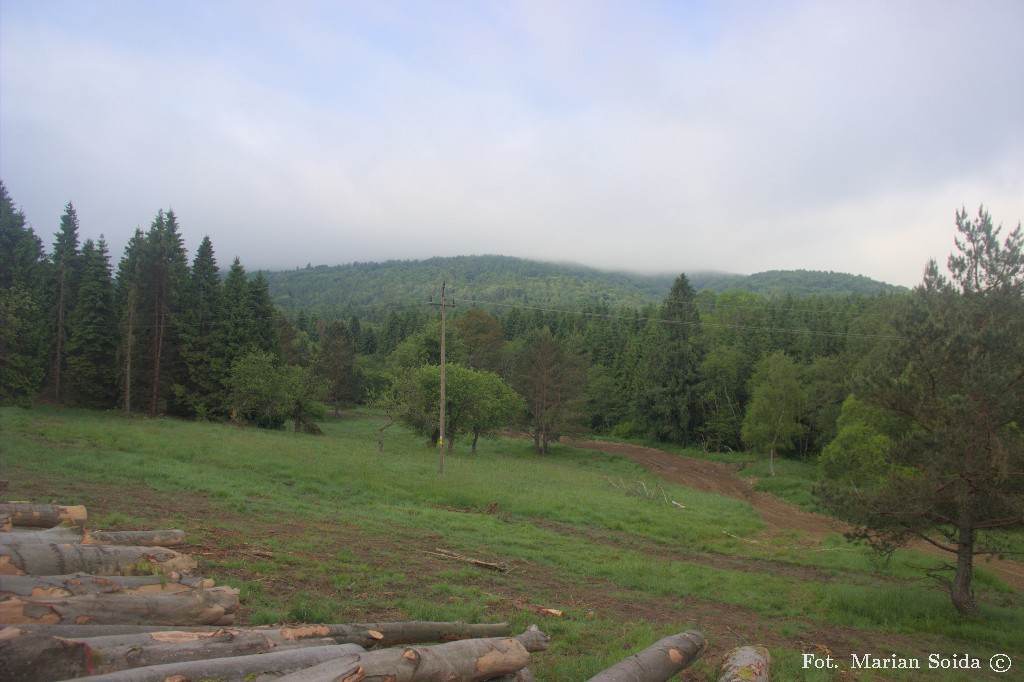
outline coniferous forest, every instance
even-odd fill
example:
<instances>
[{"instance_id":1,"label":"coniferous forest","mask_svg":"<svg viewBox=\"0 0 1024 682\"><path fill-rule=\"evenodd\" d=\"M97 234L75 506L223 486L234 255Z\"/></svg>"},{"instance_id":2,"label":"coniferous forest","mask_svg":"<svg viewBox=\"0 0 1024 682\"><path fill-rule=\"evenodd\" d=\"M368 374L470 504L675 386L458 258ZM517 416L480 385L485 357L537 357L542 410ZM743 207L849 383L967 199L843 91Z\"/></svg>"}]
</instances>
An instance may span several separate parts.
<instances>
[{"instance_id":1,"label":"coniferous forest","mask_svg":"<svg viewBox=\"0 0 1024 682\"><path fill-rule=\"evenodd\" d=\"M958 611L974 613L969 571L978 531L1024 525L1024 378L1024 264L1020 226L1000 242L1000 230L985 211L958 212L947 276L933 260L914 291L872 285L850 294L849 283L864 285L864 279L836 275L811 294L803 274L765 273L760 282L723 276L698 278L586 278L580 269L492 257L440 259L424 262L437 288L427 292L408 266L369 264L252 275L237 258L225 269L207 236L189 257L175 212L158 210L147 230L137 229L119 259L111 255L104 239L80 241L78 217L70 202L60 216L52 245L44 244L0 183L0 404L46 403L317 432L316 422L329 406L370 405L450 450L512 426L529 433L539 454L564 435L590 433L723 451L751 450L774 462L778 457L820 462L822 504L870 528L873 542L895 545L911 536L930 538L958 556L949 591ZM446 277L456 284L446 301L446 420L443 435L437 419L441 338L440 281Z\"/></svg>"}]
</instances>

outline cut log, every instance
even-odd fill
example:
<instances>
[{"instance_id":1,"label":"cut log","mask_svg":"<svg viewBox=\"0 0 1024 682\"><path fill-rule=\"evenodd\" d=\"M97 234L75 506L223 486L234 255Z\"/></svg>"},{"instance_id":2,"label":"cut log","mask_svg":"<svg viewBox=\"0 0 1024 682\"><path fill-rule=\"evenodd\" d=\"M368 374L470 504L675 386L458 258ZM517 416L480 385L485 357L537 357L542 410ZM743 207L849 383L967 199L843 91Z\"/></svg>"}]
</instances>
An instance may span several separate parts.
<instances>
[{"instance_id":1,"label":"cut log","mask_svg":"<svg viewBox=\"0 0 1024 682\"><path fill-rule=\"evenodd\" d=\"M514 673L493 678L488 682L536 682L535 678L529 668L524 668Z\"/></svg>"},{"instance_id":2,"label":"cut log","mask_svg":"<svg viewBox=\"0 0 1024 682\"><path fill-rule=\"evenodd\" d=\"M462 682L482 682L491 678L514 673L526 667L529 660L529 653L517 638L487 638L465 640L428 646L383 649L362 653L351 659L340 659L284 676L280 682L406 682L431 682L435 680L458 680Z\"/></svg>"},{"instance_id":3,"label":"cut log","mask_svg":"<svg viewBox=\"0 0 1024 682\"><path fill-rule=\"evenodd\" d=\"M149 666L265 653L279 646L257 631L234 633L227 630L206 633L170 632L91 638L75 640L37 634L0 641L4 659L8 666L16 670L31 671L35 667L33 678L39 680L58 680L91 675L104 674ZM56 670L50 669L53 664L59 666ZM83 646L88 655L83 656Z\"/></svg>"},{"instance_id":4,"label":"cut log","mask_svg":"<svg viewBox=\"0 0 1024 682\"><path fill-rule=\"evenodd\" d=\"M720 676L717 682L770 682L771 656L767 649L761 646L745 646L735 648L726 655L720 668Z\"/></svg>"},{"instance_id":5,"label":"cut log","mask_svg":"<svg viewBox=\"0 0 1024 682\"><path fill-rule=\"evenodd\" d=\"M87 645L77 642L70 642L56 638L38 635L32 635L27 637L5 638L0 636L0 679L10 682L37 682L53 680L65 680L81 676L83 669L88 670L90 663L90 653Z\"/></svg>"},{"instance_id":6,"label":"cut log","mask_svg":"<svg viewBox=\"0 0 1024 682\"><path fill-rule=\"evenodd\" d=\"M145 594L163 594L211 588L215 584L213 580L191 575L173 572L167 575L147 576L98 576L82 573L52 576L18 575L0 575L0 598L13 596L32 597L58 597L97 593Z\"/></svg>"},{"instance_id":7,"label":"cut log","mask_svg":"<svg viewBox=\"0 0 1024 682\"><path fill-rule=\"evenodd\" d=\"M164 529L160 530L103 531L96 530L87 532L82 543L89 544L121 545L155 547L173 547L187 544L187 537L185 531L178 529Z\"/></svg>"},{"instance_id":8,"label":"cut log","mask_svg":"<svg viewBox=\"0 0 1024 682\"><path fill-rule=\"evenodd\" d=\"M351 643L366 647L377 646L392 646L400 644L455 641L472 638L499 637L507 636L512 632L508 623L490 624L468 624L460 622L414 622L311 625L248 628L230 627L231 632L257 631L280 645L312 639L328 638L338 643ZM12 631L8 636L16 636L18 632L47 634L67 638L75 639L136 633L151 633L169 630L169 628L151 625L103 624L89 624L19 625L16 632ZM518 637L528 651L542 651L548 638L534 626ZM222 628L207 626L180 626L172 629L191 632L214 632Z\"/></svg>"},{"instance_id":9,"label":"cut log","mask_svg":"<svg viewBox=\"0 0 1024 682\"><path fill-rule=\"evenodd\" d=\"M10 532L13 528L13 524L11 519L11 515L7 512L0 512L0 532Z\"/></svg>"},{"instance_id":10,"label":"cut log","mask_svg":"<svg viewBox=\"0 0 1024 682\"><path fill-rule=\"evenodd\" d=\"M11 625L28 624L85 624L92 623L165 625L170 626L185 624L202 625L230 625L239 604L238 590L227 587L218 587L204 590L154 595L89 594L66 597L14 597L0 602L0 622Z\"/></svg>"},{"instance_id":11,"label":"cut log","mask_svg":"<svg viewBox=\"0 0 1024 682\"><path fill-rule=\"evenodd\" d=\"M245 682L266 674L283 675L337 659L356 659L362 650L359 646L349 644L331 645L299 648L265 653L165 664L127 670L89 677L88 682L163 682L171 678L186 680L216 680L220 682Z\"/></svg>"},{"instance_id":12,"label":"cut log","mask_svg":"<svg viewBox=\"0 0 1024 682\"><path fill-rule=\"evenodd\" d=\"M704 635L698 631L688 631L662 639L651 646L590 678L589 682L665 682L678 674L698 659L703 652L706 642Z\"/></svg>"},{"instance_id":13,"label":"cut log","mask_svg":"<svg viewBox=\"0 0 1024 682\"><path fill-rule=\"evenodd\" d=\"M22 545L35 543L116 545L158 547L180 546L186 544L186 533L178 529L139 531L85 531L82 527L76 526L61 525L50 529L42 530L0 534L0 545Z\"/></svg>"},{"instance_id":14,"label":"cut log","mask_svg":"<svg viewBox=\"0 0 1024 682\"><path fill-rule=\"evenodd\" d=\"M24 526L46 528L57 526L65 522L70 522L76 525L84 525L87 519L87 509L83 506L69 506L49 504L36 504L25 502L8 502L0 504L0 513L8 513L14 526Z\"/></svg>"},{"instance_id":15,"label":"cut log","mask_svg":"<svg viewBox=\"0 0 1024 682\"><path fill-rule=\"evenodd\" d=\"M60 575L77 572L84 572L96 575L149 575L175 572L184 573L196 568L196 562L189 556L161 547L131 547L75 544L38 543L23 545L0 545L0 575Z\"/></svg>"}]
</instances>

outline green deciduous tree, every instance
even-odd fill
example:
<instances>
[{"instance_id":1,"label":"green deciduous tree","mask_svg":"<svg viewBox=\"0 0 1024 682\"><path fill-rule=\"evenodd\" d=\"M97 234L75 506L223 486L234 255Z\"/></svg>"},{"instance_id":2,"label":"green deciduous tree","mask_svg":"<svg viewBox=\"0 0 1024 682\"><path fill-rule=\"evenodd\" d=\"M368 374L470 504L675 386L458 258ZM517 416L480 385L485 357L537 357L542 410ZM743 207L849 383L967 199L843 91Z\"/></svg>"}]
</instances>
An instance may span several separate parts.
<instances>
[{"instance_id":1,"label":"green deciduous tree","mask_svg":"<svg viewBox=\"0 0 1024 682\"><path fill-rule=\"evenodd\" d=\"M452 451L455 441L466 435L472 435L472 450L475 454L478 438L492 434L502 427L508 426L525 407L524 400L494 373L470 368L454 363L446 363L446 411L445 440L448 450ZM393 381L386 402L396 420L420 434L429 437L435 445L439 434L440 380L440 366L428 365L399 375Z\"/></svg>"},{"instance_id":2,"label":"green deciduous tree","mask_svg":"<svg viewBox=\"0 0 1024 682\"><path fill-rule=\"evenodd\" d=\"M759 360L750 381L750 398L743 421L741 434L744 444L755 450L768 452L770 472L774 476L774 461L776 453L792 449L807 428L801 419L806 408L807 396L802 382L800 367L783 351L777 351Z\"/></svg>"},{"instance_id":3,"label":"green deciduous tree","mask_svg":"<svg viewBox=\"0 0 1024 682\"><path fill-rule=\"evenodd\" d=\"M880 432L891 441L886 449L889 475L871 485L846 485L843 478L833 475L824 481L831 505L848 518L862 525L862 535L882 549L890 550L917 536L956 556L952 579L942 579L958 612L975 615L979 610L971 588L974 556L984 551L984 531L1024 526L1024 307L1024 235L1019 224L1002 243L988 213L981 209L975 220L958 211L956 251L947 261L950 277L941 274L934 260L928 264L923 281L904 303L893 324L897 337L876 352L856 392L861 399L888 415L889 423Z\"/></svg>"},{"instance_id":4,"label":"green deciduous tree","mask_svg":"<svg viewBox=\"0 0 1024 682\"><path fill-rule=\"evenodd\" d=\"M322 401L326 398L327 390L326 382L313 376L307 368L282 364L274 354L266 351L252 351L236 359L233 364L229 381L232 410L233 416L262 428L275 429L283 428L288 419L294 420L294 431L306 430L320 432L314 425L314 419L322 418L324 410Z\"/></svg>"}]
</instances>

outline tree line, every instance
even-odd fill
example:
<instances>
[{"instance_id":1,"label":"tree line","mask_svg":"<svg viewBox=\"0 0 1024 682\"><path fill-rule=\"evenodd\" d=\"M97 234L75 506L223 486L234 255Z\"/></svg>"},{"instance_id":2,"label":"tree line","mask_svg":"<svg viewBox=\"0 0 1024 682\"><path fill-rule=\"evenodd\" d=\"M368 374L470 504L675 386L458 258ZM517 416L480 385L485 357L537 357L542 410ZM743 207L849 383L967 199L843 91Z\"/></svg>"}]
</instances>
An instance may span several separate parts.
<instances>
[{"instance_id":1,"label":"tree line","mask_svg":"<svg viewBox=\"0 0 1024 682\"><path fill-rule=\"evenodd\" d=\"M957 212L955 247L944 276L933 261L914 291L842 296L766 295L744 290L696 291L685 274L678 276L660 304L611 306L599 300L572 311L456 298L447 330L447 385L444 433L438 421L441 325L436 310L424 302L334 320L302 308L285 311L274 305L263 273L249 276L237 258L222 274L207 236L189 264L174 211L158 211L148 231L137 230L114 270L103 238L79 245L77 216L68 203L49 255L0 183L0 401L7 404L34 400L214 420L238 419L263 427L314 431L325 404L372 403L434 444L443 439L448 449L514 427L529 433L539 454L565 434L593 432L720 451L750 450L767 456L773 474L776 457L800 458L820 464L820 502L864 529L864 537L887 549L918 536L958 557L947 586L958 610L972 614L978 608L970 589L973 556L990 550L988 530L1024 527L1024 293L1024 260L1020 225L1002 241L987 212Z\"/></svg>"}]
</instances>

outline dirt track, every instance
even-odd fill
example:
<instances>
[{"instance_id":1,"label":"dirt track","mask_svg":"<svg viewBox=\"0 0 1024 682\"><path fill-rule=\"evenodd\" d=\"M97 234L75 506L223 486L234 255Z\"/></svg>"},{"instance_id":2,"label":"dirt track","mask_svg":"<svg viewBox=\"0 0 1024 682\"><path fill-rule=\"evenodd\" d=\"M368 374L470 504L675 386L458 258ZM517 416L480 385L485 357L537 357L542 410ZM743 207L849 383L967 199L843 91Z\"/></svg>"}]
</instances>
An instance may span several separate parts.
<instances>
[{"instance_id":1,"label":"dirt track","mask_svg":"<svg viewBox=\"0 0 1024 682\"><path fill-rule=\"evenodd\" d=\"M582 440L571 442L573 446L629 457L667 481L699 490L728 496L747 501L755 508L772 531L798 530L814 536L823 536L832 532L843 532L849 528L838 519L805 511L772 495L754 490L748 481L737 476L737 469L726 464L677 455L649 447L601 441ZM985 568L999 576L1018 590L1024 590L1024 563L1009 560L984 558L977 561ZM948 558L952 556L922 541L911 544L912 549Z\"/></svg>"}]
</instances>

